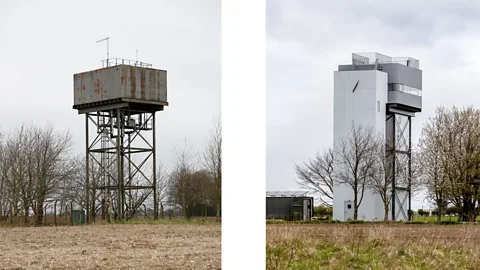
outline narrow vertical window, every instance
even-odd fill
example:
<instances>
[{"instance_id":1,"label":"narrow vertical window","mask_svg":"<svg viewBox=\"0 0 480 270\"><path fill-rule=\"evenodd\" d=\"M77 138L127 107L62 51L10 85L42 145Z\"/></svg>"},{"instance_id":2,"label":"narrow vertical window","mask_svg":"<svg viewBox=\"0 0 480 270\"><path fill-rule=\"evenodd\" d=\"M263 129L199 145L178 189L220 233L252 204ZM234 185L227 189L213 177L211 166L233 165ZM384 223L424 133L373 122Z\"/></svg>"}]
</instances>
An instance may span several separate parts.
<instances>
[{"instance_id":1,"label":"narrow vertical window","mask_svg":"<svg viewBox=\"0 0 480 270\"><path fill-rule=\"evenodd\" d=\"M377 112L380 112L380 103L381 102L377 101Z\"/></svg>"}]
</instances>

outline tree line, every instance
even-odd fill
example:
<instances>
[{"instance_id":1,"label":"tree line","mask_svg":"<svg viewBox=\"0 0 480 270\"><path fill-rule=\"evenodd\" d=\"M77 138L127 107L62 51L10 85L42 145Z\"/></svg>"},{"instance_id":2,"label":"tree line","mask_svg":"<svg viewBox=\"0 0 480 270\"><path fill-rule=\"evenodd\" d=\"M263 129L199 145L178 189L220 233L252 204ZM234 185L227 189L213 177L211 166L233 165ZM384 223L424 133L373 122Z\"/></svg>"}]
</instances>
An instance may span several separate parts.
<instances>
[{"instance_id":1,"label":"tree line","mask_svg":"<svg viewBox=\"0 0 480 270\"><path fill-rule=\"evenodd\" d=\"M92 165L89 169L90 181L90 189L86 185L86 171L84 154L77 154L72 151L73 141L70 133L57 131L52 124L44 127L22 125L8 134L1 134L0 139L0 221L7 221L12 222L21 218L25 224L29 222L29 217L33 215L36 225L42 224L48 207L50 211L63 216L71 212L73 205L85 210L89 202L93 202L91 211L93 219L101 215L102 207L102 198L101 193L92 191L92 186L100 183L101 174L99 166ZM166 171L163 166L158 165L157 172L157 194L161 212L159 216L181 214L187 219L194 215L206 215L207 207L215 209L216 220L219 220L221 215L221 189L222 133L220 120L216 119L213 123L210 134L203 149L200 153L193 153L186 145L181 149L175 148L176 156L173 167L170 171ZM141 200L140 198L150 194L134 191L132 198L136 201L144 201L143 205L132 203L128 206L132 210L129 214L129 218L134 218L140 211L145 215L153 210L153 199ZM110 202L112 206L116 205Z\"/></svg>"},{"instance_id":2,"label":"tree line","mask_svg":"<svg viewBox=\"0 0 480 270\"><path fill-rule=\"evenodd\" d=\"M343 138L336 149L332 147L322 152L317 153L316 157L295 165L299 185L315 192L319 195L322 204L331 206L333 198L333 185L343 184L349 186L353 191L354 220L358 218L358 211L367 190L380 196L385 207L384 219L387 220L392 196L392 179L411 180L411 190L413 195L423 191L438 210L436 212L438 220L446 213L449 205L457 208L460 221L474 221L479 214L480 208L479 188L480 184L480 111L470 106L465 108L454 107L450 109L440 107L436 110L436 114L424 124L419 142L416 146L412 145L411 158L411 171L405 166L397 166L401 164L407 164L406 160L397 160L394 170L391 153L387 150L391 148L392 142L386 141L384 135L375 134L371 128L352 124L349 136ZM407 158L400 155L395 159Z\"/></svg>"}]
</instances>

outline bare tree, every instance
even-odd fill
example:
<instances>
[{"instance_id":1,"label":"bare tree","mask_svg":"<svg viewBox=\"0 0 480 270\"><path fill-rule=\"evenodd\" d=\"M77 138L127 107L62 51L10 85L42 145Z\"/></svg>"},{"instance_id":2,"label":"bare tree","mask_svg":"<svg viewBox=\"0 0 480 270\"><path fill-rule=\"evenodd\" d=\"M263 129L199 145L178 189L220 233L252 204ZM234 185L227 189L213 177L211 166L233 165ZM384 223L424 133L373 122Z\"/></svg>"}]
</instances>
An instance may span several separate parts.
<instances>
[{"instance_id":1,"label":"bare tree","mask_svg":"<svg viewBox=\"0 0 480 270\"><path fill-rule=\"evenodd\" d=\"M421 153L424 166L423 182L427 190L428 197L440 211L437 211L437 220L440 221L441 217L441 209L448 203L447 198L447 176L444 169L445 162L444 157L442 154L441 145L443 125L442 125L441 120L444 110L440 108L436 111L438 115L434 118L430 118L423 128L422 132L422 136L420 140Z\"/></svg>"},{"instance_id":2,"label":"bare tree","mask_svg":"<svg viewBox=\"0 0 480 270\"><path fill-rule=\"evenodd\" d=\"M81 155L69 155L68 159L68 163L71 169L70 173L57 182L54 189L55 191L49 196L51 201L56 205L55 202L58 202L58 205L60 216L64 215L65 208L72 203L82 207L83 211L87 209L87 190L90 193L88 197L90 206L89 212L91 221L93 221L101 208L101 192L96 191L95 187L100 185L100 169L99 165L93 162L90 163L89 173L90 177L90 187L87 189L86 182L86 166L85 157L82 153Z\"/></svg>"},{"instance_id":3,"label":"bare tree","mask_svg":"<svg viewBox=\"0 0 480 270\"><path fill-rule=\"evenodd\" d=\"M383 202L384 210L384 221L388 220L389 209L389 205L391 201L392 195L391 189L392 191L393 178L394 174L392 165L391 158L386 150L386 144L384 138L379 138L378 144L374 152L375 156L375 163L373 166L371 181L368 181L368 187L374 194L378 194Z\"/></svg>"},{"instance_id":4,"label":"bare tree","mask_svg":"<svg viewBox=\"0 0 480 270\"><path fill-rule=\"evenodd\" d=\"M421 189L421 184L420 179L421 171L420 160L418 154L415 150L411 149L410 169L408 166L408 156L406 155L395 156L396 167L393 166L393 155L388 149L387 145L391 145L392 142L387 143L383 136L379 136L377 139L377 146L375 150L375 162L371 179L368 183L368 189L374 193L379 195L382 201L384 209L384 221L387 221L389 213L392 196L393 179L396 178L405 179L406 181L410 181L410 187L412 196Z\"/></svg>"},{"instance_id":5,"label":"bare tree","mask_svg":"<svg viewBox=\"0 0 480 270\"><path fill-rule=\"evenodd\" d=\"M321 154L317 153L316 157L300 164L301 165L296 164L295 168L298 178L297 183L303 187L319 194L320 195L319 199L321 203L327 206L331 206L333 198L334 172L334 150L331 148Z\"/></svg>"},{"instance_id":6,"label":"bare tree","mask_svg":"<svg viewBox=\"0 0 480 270\"><path fill-rule=\"evenodd\" d=\"M192 160L190 150L185 142L184 148L180 150L178 149L174 149L177 159L169 178L169 185L170 191L169 193L172 201L181 206L183 216L188 219L190 218L189 213L189 207L192 203L197 195L194 182L193 173L195 170L195 166Z\"/></svg>"},{"instance_id":7,"label":"bare tree","mask_svg":"<svg viewBox=\"0 0 480 270\"><path fill-rule=\"evenodd\" d=\"M157 168L157 172L156 170L157 176L157 200L160 205L158 208L160 212L160 216L163 218L163 202L167 199L168 193L168 174L162 164L160 164Z\"/></svg>"},{"instance_id":8,"label":"bare tree","mask_svg":"<svg viewBox=\"0 0 480 270\"><path fill-rule=\"evenodd\" d=\"M89 189L86 184L86 167L85 158L82 154L77 156L73 156L69 158L70 160L69 162L71 170L69 174L65 175L56 185L54 194L50 196L53 200L58 200L61 202L72 203L78 206L83 210L87 210L87 198L91 204L93 195L91 185ZM90 179L90 185L96 180L94 179ZM90 171L91 176L94 172ZM86 196L89 191L89 197ZM91 214L88 210L87 214Z\"/></svg>"},{"instance_id":9,"label":"bare tree","mask_svg":"<svg viewBox=\"0 0 480 270\"><path fill-rule=\"evenodd\" d=\"M193 188L197 191L197 195L193 198L193 202L194 206L197 205L201 206L202 211L198 214L205 217L207 216L207 207L211 201L215 201L215 183L213 180L212 176L208 171L204 170L199 170L194 172L192 176L193 184Z\"/></svg>"},{"instance_id":10,"label":"bare tree","mask_svg":"<svg viewBox=\"0 0 480 270\"><path fill-rule=\"evenodd\" d=\"M345 138L342 139L337 149L335 149L335 163L338 167L335 179L337 183L346 185L351 188L354 194L354 219L358 220L358 210L362 201L369 182L372 178L376 158L375 153L378 144L371 128L358 125L352 123L349 135Z\"/></svg>"},{"instance_id":11,"label":"bare tree","mask_svg":"<svg viewBox=\"0 0 480 270\"><path fill-rule=\"evenodd\" d=\"M4 159L5 157L4 170L5 182L7 186L6 192L8 197L10 197L11 215L16 216L21 213L24 215L24 223L28 222L29 209L32 205L34 190L34 181L32 171L31 145L32 141L32 135L31 128L27 128L22 125L8 138L5 146Z\"/></svg>"},{"instance_id":12,"label":"bare tree","mask_svg":"<svg viewBox=\"0 0 480 270\"><path fill-rule=\"evenodd\" d=\"M429 119L423 128L420 143L422 151L422 156L425 160L426 167L424 176L427 189L431 198L439 209L438 216L441 216L448 202L450 202L461 210L460 219L463 221L474 221L480 210L479 197L478 199L479 187L471 184L475 181L477 175L476 171L480 166L480 142L478 135L480 132L480 111L471 107L460 109L454 107L450 110L441 107L437 109L435 117Z\"/></svg>"},{"instance_id":13,"label":"bare tree","mask_svg":"<svg viewBox=\"0 0 480 270\"><path fill-rule=\"evenodd\" d=\"M33 210L33 200L35 196L35 189L36 185L35 180L35 170L36 166L34 158L33 147L35 143L33 136L33 131L31 128L26 130L24 134L19 136L19 140L17 142L19 143L18 147L21 157L18 158L23 161L19 168L24 167L24 172L19 174L22 184L20 190L23 204L24 212L24 223L28 223L29 211L31 207Z\"/></svg>"},{"instance_id":14,"label":"bare tree","mask_svg":"<svg viewBox=\"0 0 480 270\"><path fill-rule=\"evenodd\" d=\"M72 143L71 138L69 133L62 134L60 133L56 133L53 127L50 125L44 129L35 129L34 134L35 143L34 146L34 158L36 162L36 196L35 200L36 206L36 224L41 224L43 219L44 207L45 200L55 191L55 187L63 179L70 176L75 170L75 166L68 159L68 151Z\"/></svg>"},{"instance_id":15,"label":"bare tree","mask_svg":"<svg viewBox=\"0 0 480 270\"><path fill-rule=\"evenodd\" d=\"M6 149L4 141L3 134L0 133L0 222L5 220L6 218L6 211L8 208L8 201L6 197L6 193L5 189L7 173L8 168L7 164L7 160Z\"/></svg>"},{"instance_id":16,"label":"bare tree","mask_svg":"<svg viewBox=\"0 0 480 270\"><path fill-rule=\"evenodd\" d=\"M167 188L168 186L168 172L167 172L162 164L160 164L157 168L157 193L158 197L157 199L159 202L164 200L167 198L168 192Z\"/></svg>"},{"instance_id":17,"label":"bare tree","mask_svg":"<svg viewBox=\"0 0 480 270\"><path fill-rule=\"evenodd\" d=\"M417 147L412 147L411 152L411 189L412 197L415 197L419 192L424 190L423 189L424 185L423 180L424 171L425 167L423 162L421 150Z\"/></svg>"},{"instance_id":18,"label":"bare tree","mask_svg":"<svg viewBox=\"0 0 480 270\"><path fill-rule=\"evenodd\" d=\"M221 194L222 172L222 128L220 118L214 120L213 124L213 128L205 150L203 154L202 162L206 170L212 175L214 186L214 190L213 194L216 207L216 217L217 223L220 219L221 201Z\"/></svg>"},{"instance_id":19,"label":"bare tree","mask_svg":"<svg viewBox=\"0 0 480 270\"><path fill-rule=\"evenodd\" d=\"M67 151L70 144L70 138L68 134L64 135L54 132L53 126L49 126L44 129L32 126L28 127L22 126L14 131L2 145L1 162L1 185L0 202L2 209L8 200L8 206L11 217L22 214L24 218L24 222L27 223L30 211L31 209L36 217L36 224L42 223L44 214L46 210L45 203L51 200L56 191L58 180L69 174L71 168Z\"/></svg>"}]
</instances>

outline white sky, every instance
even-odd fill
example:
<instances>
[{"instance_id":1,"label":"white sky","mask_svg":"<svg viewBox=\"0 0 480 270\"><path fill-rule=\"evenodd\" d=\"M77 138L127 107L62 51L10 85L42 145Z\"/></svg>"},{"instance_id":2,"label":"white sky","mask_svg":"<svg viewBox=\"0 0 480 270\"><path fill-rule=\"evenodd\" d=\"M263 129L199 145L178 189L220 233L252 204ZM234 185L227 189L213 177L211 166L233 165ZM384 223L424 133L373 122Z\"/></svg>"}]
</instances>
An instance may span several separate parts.
<instances>
[{"instance_id":1,"label":"white sky","mask_svg":"<svg viewBox=\"0 0 480 270\"><path fill-rule=\"evenodd\" d=\"M480 101L480 70L478 65L480 41L480 2L470 1L368 1L323 1L307 0L301 1L267 0L267 71L267 119L267 169L267 190L301 190L296 181L294 165L315 156L316 152L330 147L333 142L333 73L339 64L350 64L352 52L377 52L391 56L408 56L419 60L423 75L423 110L413 119L412 142L417 143L422 126L429 117L433 116L437 106L458 106L477 105ZM428 202L420 196L412 202L412 209L428 206Z\"/></svg>"},{"instance_id":2,"label":"white sky","mask_svg":"<svg viewBox=\"0 0 480 270\"><path fill-rule=\"evenodd\" d=\"M183 147L185 138L194 151L201 151L212 126L213 119L220 116L221 51L220 36L220 0L197 1L193 0L159 1L76 1L1 1L0 5L0 78L1 86L0 113L3 117L0 123L0 131L7 133L23 123L43 126L50 121L58 130L71 132L75 143L73 150L78 153L85 153L85 118L73 109L73 74L102 67L100 60L106 58L106 43L95 43L100 39L110 36L110 56L135 60L137 48L139 61L153 64L153 68L166 69L168 76L168 100L170 104L164 111L157 113L157 160L169 168L174 160L173 146Z\"/></svg>"}]
</instances>

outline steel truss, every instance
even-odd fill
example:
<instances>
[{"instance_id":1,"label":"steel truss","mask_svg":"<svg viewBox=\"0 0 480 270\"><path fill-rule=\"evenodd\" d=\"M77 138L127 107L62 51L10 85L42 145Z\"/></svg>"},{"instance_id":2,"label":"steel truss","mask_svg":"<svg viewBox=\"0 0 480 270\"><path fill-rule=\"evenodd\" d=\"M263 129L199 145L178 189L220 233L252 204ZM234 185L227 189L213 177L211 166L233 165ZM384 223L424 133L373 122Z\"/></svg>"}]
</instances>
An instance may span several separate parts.
<instances>
[{"instance_id":1,"label":"steel truss","mask_svg":"<svg viewBox=\"0 0 480 270\"><path fill-rule=\"evenodd\" d=\"M391 210L392 220L397 220L400 216L406 220L411 220L411 151L411 117L413 116L400 114L393 112L388 112L386 120L386 142L387 160L389 160L392 180L391 189L392 194L391 201ZM400 191L406 191L407 195L402 197ZM404 207L408 200L408 211L406 212ZM398 203L398 210L396 207Z\"/></svg>"},{"instance_id":2,"label":"steel truss","mask_svg":"<svg viewBox=\"0 0 480 270\"><path fill-rule=\"evenodd\" d=\"M155 111L146 111L132 110L128 107L93 112L85 113L86 123L86 181L88 190L87 195L87 222L95 219L96 213L95 200L88 201L88 193L95 197L100 195L102 199L102 219L110 220L110 213L114 214L116 220L134 217L149 196L153 193L154 219L158 218L158 213L156 181L156 162ZM96 131L94 140L89 142L89 126L93 126ZM99 176L89 172L89 168L96 166L100 172ZM150 132L151 140L146 138ZM90 179L94 180L90 187ZM152 165L149 169L147 164Z\"/></svg>"}]
</instances>

